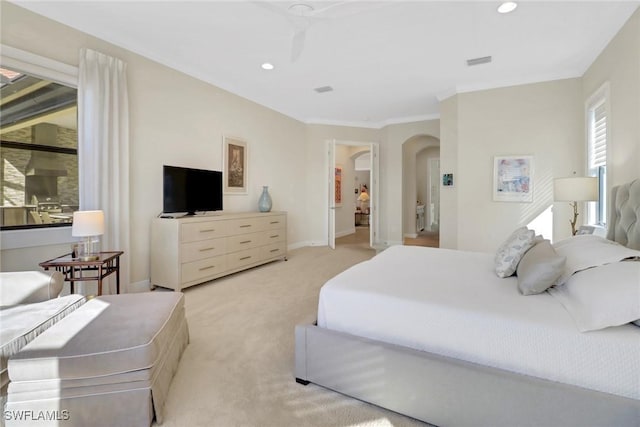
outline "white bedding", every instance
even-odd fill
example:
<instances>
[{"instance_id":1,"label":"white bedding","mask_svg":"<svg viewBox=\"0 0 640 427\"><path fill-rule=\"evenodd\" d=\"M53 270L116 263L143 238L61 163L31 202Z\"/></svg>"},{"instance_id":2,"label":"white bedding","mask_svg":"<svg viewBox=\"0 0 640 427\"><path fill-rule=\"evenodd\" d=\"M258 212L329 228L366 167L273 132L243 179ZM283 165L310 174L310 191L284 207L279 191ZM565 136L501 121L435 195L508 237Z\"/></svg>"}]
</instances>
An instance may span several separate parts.
<instances>
[{"instance_id":1,"label":"white bedding","mask_svg":"<svg viewBox=\"0 0 640 427\"><path fill-rule=\"evenodd\" d=\"M546 292L538 295L524 296L519 294L515 277L498 278L493 270L493 254L395 245L368 261L356 265L328 281L321 290L318 313L318 326L331 329L537 377L640 400L640 326L626 325L584 333L579 332L573 319L559 302Z\"/></svg>"}]
</instances>

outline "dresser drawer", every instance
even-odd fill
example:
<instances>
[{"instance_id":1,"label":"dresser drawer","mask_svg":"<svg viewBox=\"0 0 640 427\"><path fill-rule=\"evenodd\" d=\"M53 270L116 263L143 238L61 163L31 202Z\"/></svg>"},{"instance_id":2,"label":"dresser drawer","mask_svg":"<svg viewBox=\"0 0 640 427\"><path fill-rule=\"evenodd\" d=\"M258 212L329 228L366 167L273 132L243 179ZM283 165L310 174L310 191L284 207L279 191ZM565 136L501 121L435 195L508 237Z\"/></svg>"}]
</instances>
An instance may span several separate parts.
<instances>
[{"instance_id":1,"label":"dresser drawer","mask_svg":"<svg viewBox=\"0 0 640 427\"><path fill-rule=\"evenodd\" d=\"M183 264L182 265L181 278L182 282L189 282L213 276L223 272L227 269L225 254L220 256L214 257Z\"/></svg>"},{"instance_id":2,"label":"dresser drawer","mask_svg":"<svg viewBox=\"0 0 640 427\"><path fill-rule=\"evenodd\" d=\"M181 262L184 263L217 256L222 255L226 252L226 238L220 238L216 239L211 239L181 244Z\"/></svg>"},{"instance_id":3,"label":"dresser drawer","mask_svg":"<svg viewBox=\"0 0 640 427\"><path fill-rule=\"evenodd\" d=\"M262 244L262 233L252 233L248 234L243 234L235 236L231 236L226 238L227 242L226 241L227 252L231 253L256 247Z\"/></svg>"},{"instance_id":4,"label":"dresser drawer","mask_svg":"<svg viewBox=\"0 0 640 427\"><path fill-rule=\"evenodd\" d=\"M227 234L231 236L235 235L240 234L252 233L265 230L261 228L262 224L260 221L260 218L252 217L251 218L241 219L235 219L226 221L226 229L228 232Z\"/></svg>"},{"instance_id":5,"label":"dresser drawer","mask_svg":"<svg viewBox=\"0 0 640 427\"><path fill-rule=\"evenodd\" d=\"M258 262L260 260L259 256L260 252L259 248L250 249L229 254L227 254L227 269L232 270L251 264Z\"/></svg>"},{"instance_id":6,"label":"dresser drawer","mask_svg":"<svg viewBox=\"0 0 640 427\"><path fill-rule=\"evenodd\" d=\"M200 222L184 224L181 224L181 243L184 243L209 239L214 238L223 237L231 233L226 230L227 224L232 221L210 221L208 222Z\"/></svg>"},{"instance_id":7,"label":"dresser drawer","mask_svg":"<svg viewBox=\"0 0 640 427\"><path fill-rule=\"evenodd\" d=\"M261 229L263 230L286 229L286 215L270 215L259 219L261 223Z\"/></svg>"},{"instance_id":8,"label":"dresser drawer","mask_svg":"<svg viewBox=\"0 0 640 427\"><path fill-rule=\"evenodd\" d=\"M260 258L263 260L279 257L284 257L286 254L286 244L283 240L282 242L274 243L260 248Z\"/></svg>"},{"instance_id":9,"label":"dresser drawer","mask_svg":"<svg viewBox=\"0 0 640 427\"><path fill-rule=\"evenodd\" d=\"M282 229L278 229L276 230L271 230L265 231L261 233L261 239L262 245L266 245L286 241L286 232Z\"/></svg>"}]
</instances>

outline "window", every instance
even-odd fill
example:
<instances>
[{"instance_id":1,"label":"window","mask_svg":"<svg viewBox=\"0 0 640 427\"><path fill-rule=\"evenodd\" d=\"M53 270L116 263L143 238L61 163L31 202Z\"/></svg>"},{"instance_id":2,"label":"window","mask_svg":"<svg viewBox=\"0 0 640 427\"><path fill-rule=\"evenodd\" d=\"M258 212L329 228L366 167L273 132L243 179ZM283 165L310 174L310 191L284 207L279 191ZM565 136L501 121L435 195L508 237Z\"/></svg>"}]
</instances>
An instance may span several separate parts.
<instances>
[{"instance_id":1,"label":"window","mask_svg":"<svg viewBox=\"0 0 640 427\"><path fill-rule=\"evenodd\" d=\"M0 137L0 180L0 225L3 230L68 226L71 222L73 212L79 207L77 140L77 89L34 76L20 70L5 67L0 69Z\"/></svg>"},{"instance_id":2,"label":"window","mask_svg":"<svg viewBox=\"0 0 640 427\"><path fill-rule=\"evenodd\" d=\"M607 159L607 141L610 133L609 124L609 89L607 83L591 97L587 103L587 176L599 177L599 200L596 202L589 202L587 212L587 220L589 224L606 226L607 218L607 213L606 209L607 205L606 179Z\"/></svg>"}]
</instances>

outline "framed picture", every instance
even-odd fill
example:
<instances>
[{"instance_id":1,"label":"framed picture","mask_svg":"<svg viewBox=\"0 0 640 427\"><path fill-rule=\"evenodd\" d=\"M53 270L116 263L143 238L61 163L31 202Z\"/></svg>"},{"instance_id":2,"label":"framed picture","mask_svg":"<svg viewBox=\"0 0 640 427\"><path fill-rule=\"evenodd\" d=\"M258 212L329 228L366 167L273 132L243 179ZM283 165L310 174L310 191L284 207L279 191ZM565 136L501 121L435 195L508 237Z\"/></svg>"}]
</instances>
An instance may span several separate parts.
<instances>
[{"instance_id":1,"label":"framed picture","mask_svg":"<svg viewBox=\"0 0 640 427\"><path fill-rule=\"evenodd\" d=\"M532 183L533 169L533 156L495 156L494 161L493 188L493 201L518 202L533 202L533 187Z\"/></svg>"},{"instance_id":2,"label":"framed picture","mask_svg":"<svg viewBox=\"0 0 640 427\"><path fill-rule=\"evenodd\" d=\"M233 137L223 136L223 192L226 194L248 194L248 149L246 141Z\"/></svg>"},{"instance_id":3,"label":"framed picture","mask_svg":"<svg viewBox=\"0 0 640 427\"><path fill-rule=\"evenodd\" d=\"M342 167L338 166L336 167L335 168L335 206L339 208L342 204Z\"/></svg>"},{"instance_id":4,"label":"framed picture","mask_svg":"<svg viewBox=\"0 0 640 427\"><path fill-rule=\"evenodd\" d=\"M452 173L442 174L442 185L445 186L454 186L453 175Z\"/></svg>"}]
</instances>

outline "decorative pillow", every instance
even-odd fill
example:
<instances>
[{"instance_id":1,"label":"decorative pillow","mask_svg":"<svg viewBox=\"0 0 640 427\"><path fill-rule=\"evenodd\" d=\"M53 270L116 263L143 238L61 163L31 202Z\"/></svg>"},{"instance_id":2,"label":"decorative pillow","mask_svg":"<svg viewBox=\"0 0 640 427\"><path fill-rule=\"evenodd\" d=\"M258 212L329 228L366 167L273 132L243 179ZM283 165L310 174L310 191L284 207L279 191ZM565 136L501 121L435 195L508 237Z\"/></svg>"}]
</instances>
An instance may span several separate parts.
<instances>
[{"instance_id":1,"label":"decorative pillow","mask_svg":"<svg viewBox=\"0 0 640 427\"><path fill-rule=\"evenodd\" d=\"M542 293L549 288L555 285L562 274L566 263L566 258L558 255L551 245L549 240L543 240L535 245L524 254L517 267L517 278L519 291L524 295L530 295Z\"/></svg>"},{"instance_id":2,"label":"decorative pillow","mask_svg":"<svg viewBox=\"0 0 640 427\"><path fill-rule=\"evenodd\" d=\"M592 268L578 272L569 278L564 286L551 288L547 291L565 307L576 323L581 332L592 331L635 322L637 325L640 318L640 261L623 261Z\"/></svg>"},{"instance_id":3,"label":"decorative pillow","mask_svg":"<svg viewBox=\"0 0 640 427\"><path fill-rule=\"evenodd\" d=\"M631 249L623 246L615 242L599 236L591 235L577 235L552 244L558 255L566 257L565 270L557 285L564 283L575 273L590 268L621 261L627 259L640 257L640 251Z\"/></svg>"},{"instance_id":4,"label":"decorative pillow","mask_svg":"<svg viewBox=\"0 0 640 427\"><path fill-rule=\"evenodd\" d=\"M533 246L535 237L535 232L525 227L520 227L513 232L503 243L497 250L494 261L496 274L500 277L508 277L514 274L520 260L527 250Z\"/></svg>"}]
</instances>

